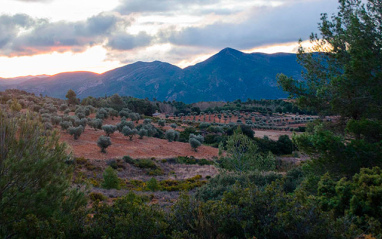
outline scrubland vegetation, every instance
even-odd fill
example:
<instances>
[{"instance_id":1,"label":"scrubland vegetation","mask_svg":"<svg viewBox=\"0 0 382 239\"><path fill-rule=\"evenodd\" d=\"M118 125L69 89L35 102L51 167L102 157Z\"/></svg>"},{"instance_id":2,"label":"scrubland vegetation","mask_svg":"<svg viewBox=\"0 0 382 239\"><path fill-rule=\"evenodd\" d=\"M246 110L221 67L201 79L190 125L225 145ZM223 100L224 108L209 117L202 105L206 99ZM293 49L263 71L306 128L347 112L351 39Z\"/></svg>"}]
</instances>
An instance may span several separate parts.
<instances>
[{"instance_id":1,"label":"scrubland vegetation","mask_svg":"<svg viewBox=\"0 0 382 239\"><path fill-rule=\"evenodd\" d=\"M320 26L321 38L313 34L314 54L301 47L299 51L300 62L305 68L303 83L280 74L278 80L281 86L291 94L292 100L253 100L218 103L203 102L193 105L187 105L181 102L159 102L114 95L109 97L77 99L75 91L68 91L66 100L33 95L19 90L0 91L0 236L4 238L275 238L382 238L382 128L381 91L382 73L380 5L378 1L369 0L366 8L359 2L340 1L339 13L331 21L324 14ZM273 140L268 137L256 137L256 131L278 132L278 140ZM144 149L135 147L142 142L153 151L152 157L142 157ZM180 148L181 155L158 154L171 151L171 147ZM97 158L86 157L95 150Z\"/></svg>"}]
</instances>

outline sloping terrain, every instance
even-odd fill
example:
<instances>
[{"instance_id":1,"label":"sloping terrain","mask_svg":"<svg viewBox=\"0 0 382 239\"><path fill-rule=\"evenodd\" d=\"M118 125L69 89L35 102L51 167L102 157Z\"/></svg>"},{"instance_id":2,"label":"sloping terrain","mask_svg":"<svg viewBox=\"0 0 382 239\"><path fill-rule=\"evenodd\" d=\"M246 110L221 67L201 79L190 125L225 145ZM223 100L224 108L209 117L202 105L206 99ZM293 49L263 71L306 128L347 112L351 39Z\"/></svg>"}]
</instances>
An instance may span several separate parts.
<instances>
[{"instance_id":1,"label":"sloping terrain","mask_svg":"<svg viewBox=\"0 0 382 239\"><path fill-rule=\"evenodd\" d=\"M122 96L131 96L139 98L146 98L170 101L174 100L189 103L203 101L232 101L238 99L245 100L249 98L254 99L274 99L287 97L285 93L277 87L276 74L283 73L296 78L300 77L301 68L296 59L296 55L283 53L273 54L252 53L248 54L230 48L226 48L205 61L183 69L167 63L157 61L151 62L138 62L100 74L88 72L75 72L63 73L44 78L33 78L17 84L1 84L5 79L0 80L0 90L15 88L31 92L55 97L64 98L68 89L73 89L79 98L84 98L88 96L98 97L109 96L117 93Z\"/></svg>"}]
</instances>

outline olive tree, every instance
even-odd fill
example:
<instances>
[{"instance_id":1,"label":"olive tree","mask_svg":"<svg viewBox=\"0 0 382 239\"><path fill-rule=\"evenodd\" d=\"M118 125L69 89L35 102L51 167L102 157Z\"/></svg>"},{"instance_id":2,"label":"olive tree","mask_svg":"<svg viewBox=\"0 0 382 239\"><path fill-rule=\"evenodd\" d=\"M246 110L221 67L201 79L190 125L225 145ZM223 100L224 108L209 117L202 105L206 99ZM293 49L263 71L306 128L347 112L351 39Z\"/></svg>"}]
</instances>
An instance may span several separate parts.
<instances>
[{"instance_id":1,"label":"olive tree","mask_svg":"<svg viewBox=\"0 0 382 239\"><path fill-rule=\"evenodd\" d=\"M103 129L108 137L109 137L111 133L112 135L117 129L117 127L113 125L105 125L103 126L102 127L102 131Z\"/></svg>"},{"instance_id":2,"label":"olive tree","mask_svg":"<svg viewBox=\"0 0 382 239\"><path fill-rule=\"evenodd\" d=\"M84 128L84 127L80 125L81 126L75 127L70 127L68 130L69 134L74 136L74 139L77 140L83 132Z\"/></svg>"},{"instance_id":3,"label":"olive tree","mask_svg":"<svg viewBox=\"0 0 382 239\"><path fill-rule=\"evenodd\" d=\"M101 148L101 152L104 153L106 153L106 148L110 146L112 144L110 138L111 137L107 137L102 135L102 137L101 135L97 141L97 146Z\"/></svg>"}]
</instances>

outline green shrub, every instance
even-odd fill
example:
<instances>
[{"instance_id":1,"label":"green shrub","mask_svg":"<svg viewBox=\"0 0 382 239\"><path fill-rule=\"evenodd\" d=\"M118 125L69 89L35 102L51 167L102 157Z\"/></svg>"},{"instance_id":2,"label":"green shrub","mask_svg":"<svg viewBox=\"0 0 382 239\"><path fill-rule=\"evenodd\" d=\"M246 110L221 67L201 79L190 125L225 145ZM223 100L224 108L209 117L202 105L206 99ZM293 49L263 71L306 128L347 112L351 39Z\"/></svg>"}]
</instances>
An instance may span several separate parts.
<instances>
[{"instance_id":1,"label":"green shrub","mask_svg":"<svg viewBox=\"0 0 382 239\"><path fill-rule=\"evenodd\" d=\"M152 191L156 191L159 190L159 186L158 182L155 178L151 178L147 183L147 188Z\"/></svg>"},{"instance_id":2,"label":"green shrub","mask_svg":"<svg viewBox=\"0 0 382 239\"><path fill-rule=\"evenodd\" d=\"M133 164L134 163L134 159L129 156L124 156L123 159L126 163Z\"/></svg>"},{"instance_id":3,"label":"green shrub","mask_svg":"<svg viewBox=\"0 0 382 239\"><path fill-rule=\"evenodd\" d=\"M89 199L94 202L99 201L105 201L107 199L106 196L101 193L93 192L92 191L89 195Z\"/></svg>"},{"instance_id":4,"label":"green shrub","mask_svg":"<svg viewBox=\"0 0 382 239\"><path fill-rule=\"evenodd\" d=\"M97 145L101 148L101 152L104 153L106 153L106 150L104 150L112 144L110 138L111 137L107 137L102 135L103 136L100 136L97 142Z\"/></svg>"},{"instance_id":5,"label":"green shrub","mask_svg":"<svg viewBox=\"0 0 382 239\"><path fill-rule=\"evenodd\" d=\"M111 189L115 188L116 189L120 189L119 180L118 176L114 169L112 167L108 166L103 173L103 178L104 180L102 184L102 187L106 189Z\"/></svg>"}]
</instances>

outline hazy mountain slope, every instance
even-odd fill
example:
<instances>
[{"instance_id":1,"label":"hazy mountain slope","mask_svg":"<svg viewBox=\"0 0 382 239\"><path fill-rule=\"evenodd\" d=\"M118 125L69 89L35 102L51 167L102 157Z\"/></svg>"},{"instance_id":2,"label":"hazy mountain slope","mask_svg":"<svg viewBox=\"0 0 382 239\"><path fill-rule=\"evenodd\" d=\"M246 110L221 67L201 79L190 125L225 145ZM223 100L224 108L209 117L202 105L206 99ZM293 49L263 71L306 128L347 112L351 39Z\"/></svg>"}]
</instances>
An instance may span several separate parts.
<instances>
[{"instance_id":1,"label":"hazy mountain slope","mask_svg":"<svg viewBox=\"0 0 382 239\"><path fill-rule=\"evenodd\" d=\"M16 85L9 85L5 88L14 88L18 89L23 90L37 94L47 95L53 97L64 98L68 90L71 89L75 90L76 92L80 92L88 87L91 87L97 84L99 75L95 73L89 72L69 72L57 74L49 77L42 78L38 77L30 79L26 81Z\"/></svg>"},{"instance_id":2,"label":"hazy mountain slope","mask_svg":"<svg viewBox=\"0 0 382 239\"><path fill-rule=\"evenodd\" d=\"M0 85L0 89L11 88L16 88L40 94L63 98L68 90L72 89L76 92L78 97L83 98L90 96L98 97L117 93L120 95L131 96L139 98L155 98L168 101L175 100L188 103L200 101L230 101L238 99L246 100L248 98L259 99L263 98L268 99L282 98L287 96L277 87L276 76L279 72L289 76L300 77L301 68L297 63L295 54L267 54L257 53L247 54L227 47L205 61L183 69L167 63L157 61L151 62L138 62L115 69L98 75L90 72L72 72L59 74L45 78L34 78L15 85Z\"/></svg>"},{"instance_id":3,"label":"hazy mountain slope","mask_svg":"<svg viewBox=\"0 0 382 239\"><path fill-rule=\"evenodd\" d=\"M182 73L182 69L170 64L156 61L151 63L142 62L138 62L106 72L101 75L99 79L102 83L94 87L87 89L79 94L80 97L93 96L98 96L111 95L117 93L120 95L125 95L137 97L137 98L156 97L161 100L166 98L169 89L170 89L177 84L177 80Z\"/></svg>"},{"instance_id":4,"label":"hazy mountain slope","mask_svg":"<svg viewBox=\"0 0 382 239\"><path fill-rule=\"evenodd\" d=\"M297 63L295 54L273 54L273 55L257 53L247 54L228 48L227 48L203 62L184 69L185 73L185 81L187 82L188 94L179 100L193 99L202 100L229 100L253 98L257 99L266 98L274 98L287 97L277 86L276 76L279 72L298 77L301 69Z\"/></svg>"}]
</instances>

